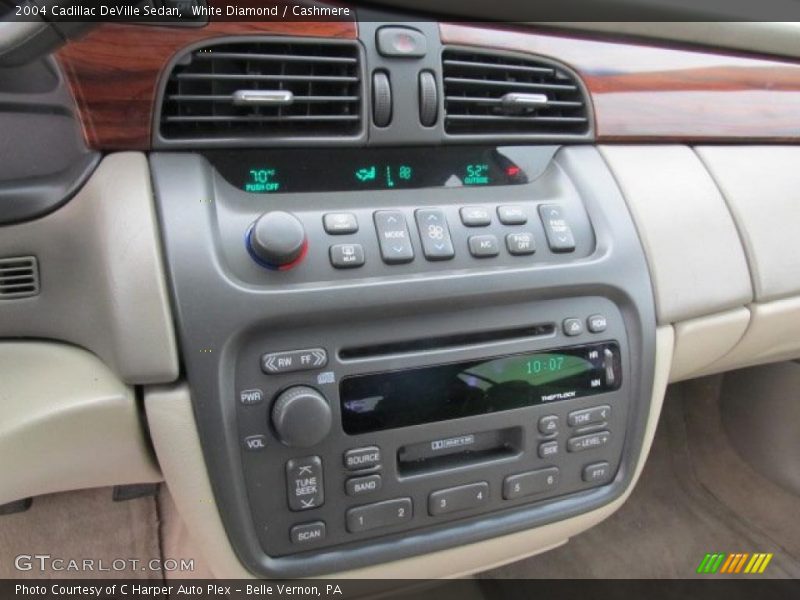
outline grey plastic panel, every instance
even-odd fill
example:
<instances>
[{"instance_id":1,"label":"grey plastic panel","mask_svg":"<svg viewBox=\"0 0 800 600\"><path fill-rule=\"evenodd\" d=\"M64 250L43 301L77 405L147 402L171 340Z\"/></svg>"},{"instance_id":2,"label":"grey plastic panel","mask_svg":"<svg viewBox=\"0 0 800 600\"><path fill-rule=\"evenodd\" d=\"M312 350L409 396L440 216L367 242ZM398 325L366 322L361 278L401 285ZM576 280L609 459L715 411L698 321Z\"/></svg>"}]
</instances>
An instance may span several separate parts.
<instances>
[{"instance_id":1,"label":"grey plastic panel","mask_svg":"<svg viewBox=\"0 0 800 600\"><path fill-rule=\"evenodd\" d=\"M163 268L147 160L142 153L118 153L106 157L87 183L71 201L54 212L35 221L0 227L0 257L35 256L38 261L41 282L40 293L32 298L0 301L0 337L27 337L63 340L90 350L98 356L125 382L137 384L174 381L178 375L178 358Z\"/></svg>"},{"instance_id":2,"label":"grey plastic panel","mask_svg":"<svg viewBox=\"0 0 800 600\"><path fill-rule=\"evenodd\" d=\"M560 264L476 265L469 268L406 271L387 268L367 278L344 279L332 270L329 278L286 285L268 284L267 276L259 272L245 273L234 268L248 260L243 241L244 231L231 226L231 217L248 224L265 208L257 204L236 208L237 197L215 184L216 178L205 160L193 154L153 154L151 160L182 346L205 458L220 511L232 544L248 569L260 575L293 576L333 572L437 550L558 520L607 504L625 492L641 449L653 381L655 318L651 288L643 253L624 201L596 149L589 147L561 148L548 168L560 185L542 189L529 184L532 201L560 201L566 190L574 190L582 201L596 241L589 255ZM249 344L265 345L313 339L333 353L341 342L331 337L340 329L368 332L372 326L383 328L381 336L402 339L404 322L416 327L446 312L450 330L473 331L483 316L496 322L506 308L561 298L588 297L603 298L617 307L627 338L629 411L620 466L614 483L540 505L508 511L489 520L472 519L434 528L400 541L389 536L342 550L276 558L264 552L250 512L242 466L242 446L237 429L235 364ZM404 206L444 206L501 201L510 188L460 190L451 200L434 194L435 190L410 190L398 201ZM330 192L323 201L330 211L370 206L363 195ZM311 195L295 194L283 208L304 210L322 200ZM283 495L284 481L265 478L262 483ZM381 191L370 194L375 205L389 204ZM524 312L509 317L509 321L538 320Z\"/></svg>"}]
</instances>

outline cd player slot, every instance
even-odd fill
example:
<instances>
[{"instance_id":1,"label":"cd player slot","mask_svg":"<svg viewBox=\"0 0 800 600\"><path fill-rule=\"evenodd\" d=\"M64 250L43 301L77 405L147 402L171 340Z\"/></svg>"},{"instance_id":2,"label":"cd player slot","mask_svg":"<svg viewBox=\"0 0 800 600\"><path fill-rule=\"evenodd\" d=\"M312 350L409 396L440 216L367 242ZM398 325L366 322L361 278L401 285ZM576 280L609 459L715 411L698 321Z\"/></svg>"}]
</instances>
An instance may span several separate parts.
<instances>
[{"instance_id":1,"label":"cd player slot","mask_svg":"<svg viewBox=\"0 0 800 600\"><path fill-rule=\"evenodd\" d=\"M339 351L340 360L372 358L389 355L410 353L495 342L510 341L551 336L555 333L555 323L546 323L517 328L502 329L414 339L404 341L344 348Z\"/></svg>"},{"instance_id":2,"label":"cd player slot","mask_svg":"<svg viewBox=\"0 0 800 600\"><path fill-rule=\"evenodd\" d=\"M410 444L400 447L397 453L398 473L402 476L416 475L478 464L519 455L522 451L523 430L519 427L475 433Z\"/></svg>"}]
</instances>

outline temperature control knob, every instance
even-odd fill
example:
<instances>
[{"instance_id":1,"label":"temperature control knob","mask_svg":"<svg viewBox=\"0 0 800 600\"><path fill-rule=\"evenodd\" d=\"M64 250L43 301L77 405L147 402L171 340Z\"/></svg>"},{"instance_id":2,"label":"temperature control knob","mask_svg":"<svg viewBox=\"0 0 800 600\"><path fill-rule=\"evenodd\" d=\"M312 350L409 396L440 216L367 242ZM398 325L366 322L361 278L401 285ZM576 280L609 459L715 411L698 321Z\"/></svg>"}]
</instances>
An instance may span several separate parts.
<instances>
[{"instance_id":1,"label":"temperature control knob","mask_svg":"<svg viewBox=\"0 0 800 600\"><path fill-rule=\"evenodd\" d=\"M268 268L282 270L287 270L297 265L304 257L308 247L306 234L303 226L299 219L290 213L282 211L273 211L264 214L255 221L247 235L248 250L256 262Z\"/></svg>"},{"instance_id":2,"label":"temperature control knob","mask_svg":"<svg viewBox=\"0 0 800 600\"><path fill-rule=\"evenodd\" d=\"M330 406L324 396L315 389L305 386L296 386L287 389L278 395L272 409L271 417L273 426L282 442L287 446L303 448L314 446L323 440L330 431L332 419Z\"/></svg>"}]
</instances>

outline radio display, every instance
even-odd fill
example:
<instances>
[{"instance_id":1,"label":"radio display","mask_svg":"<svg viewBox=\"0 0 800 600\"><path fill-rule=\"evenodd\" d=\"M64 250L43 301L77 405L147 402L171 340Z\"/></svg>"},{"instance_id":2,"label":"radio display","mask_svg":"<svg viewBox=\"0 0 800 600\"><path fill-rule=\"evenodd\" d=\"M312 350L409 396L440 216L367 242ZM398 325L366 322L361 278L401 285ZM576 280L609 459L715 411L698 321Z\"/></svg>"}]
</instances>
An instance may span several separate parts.
<instances>
[{"instance_id":1,"label":"radio display","mask_svg":"<svg viewBox=\"0 0 800 600\"><path fill-rule=\"evenodd\" d=\"M367 150L358 148L254 150L238 151L207 151L205 156L225 179L240 190L256 194L270 194L279 193L406 189L440 187L479 187L523 184L529 181L522 167L509 157L511 148L482 147L447 147L371 148Z\"/></svg>"},{"instance_id":2,"label":"radio display","mask_svg":"<svg viewBox=\"0 0 800 600\"><path fill-rule=\"evenodd\" d=\"M613 342L473 361L380 373L345 377L340 384L340 398L344 432L351 435L491 413L597 394L618 389L622 378L619 346Z\"/></svg>"}]
</instances>

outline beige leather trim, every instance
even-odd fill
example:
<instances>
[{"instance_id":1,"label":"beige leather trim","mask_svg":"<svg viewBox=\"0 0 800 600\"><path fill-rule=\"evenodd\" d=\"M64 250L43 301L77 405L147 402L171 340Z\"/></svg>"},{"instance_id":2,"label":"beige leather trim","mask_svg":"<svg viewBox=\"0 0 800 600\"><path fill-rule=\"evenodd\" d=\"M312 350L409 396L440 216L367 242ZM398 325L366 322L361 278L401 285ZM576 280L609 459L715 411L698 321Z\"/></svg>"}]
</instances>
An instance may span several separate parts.
<instances>
[{"instance_id":1,"label":"beige leather trim","mask_svg":"<svg viewBox=\"0 0 800 600\"><path fill-rule=\"evenodd\" d=\"M145 405L152 438L168 486L178 510L204 559L217 577L230 578L253 577L240 564L226 536L212 493L195 425L188 387L184 384L167 387L155 387L145 391ZM383 578L436 578L464 576L533 555L564 543L571 537L595 525L615 512L628 497L640 474L654 436L669 375L674 343L672 327L661 327L657 331L655 379L643 449L635 471L633 483L623 496L606 506L583 515L541 527L464 546L375 566L334 574L335 577Z\"/></svg>"},{"instance_id":2,"label":"beige leather trim","mask_svg":"<svg viewBox=\"0 0 800 600\"><path fill-rule=\"evenodd\" d=\"M701 375L729 370L764 363L800 358L800 297L793 297L772 302L752 304L748 308L751 314L750 323L741 340L730 352L696 374Z\"/></svg>"},{"instance_id":3,"label":"beige leather trim","mask_svg":"<svg viewBox=\"0 0 800 600\"><path fill-rule=\"evenodd\" d=\"M665 146L600 146L600 150L623 193L643 244L653 282L658 322L668 324L745 305L752 301L752 290L749 270L736 227L724 200L711 177L696 154L687 146L669 145Z\"/></svg>"},{"instance_id":4,"label":"beige leather trim","mask_svg":"<svg viewBox=\"0 0 800 600\"><path fill-rule=\"evenodd\" d=\"M680 322L675 325L675 346L670 377L671 382L690 378L702 372L708 373L707 368L731 351L742 338L750 322L750 313L744 306L727 312Z\"/></svg>"},{"instance_id":5,"label":"beige leather trim","mask_svg":"<svg viewBox=\"0 0 800 600\"><path fill-rule=\"evenodd\" d=\"M0 343L0 504L32 496L69 490L134 483L156 482L162 479L146 441L132 388L123 384L98 358L84 350L62 344L28 341Z\"/></svg>"},{"instance_id":6,"label":"beige leather trim","mask_svg":"<svg viewBox=\"0 0 800 600\"><path fill-rule=\"evenodd\" d=\"M736 222L747 257L752 276L756 302L764 302L800 293L800 168L800 147L780 146L710 146L695 149L716 182L724 197Z\"/></svg>"},{"instance_id":7,"label":"beige leather trim","mask_svg":"<svg viewBox=\"0 0 800 600\"><path fill-rule=\"evenodd\" d=\"M0 337L58 339L86 348L101 357L123 381L134 384L171 382L178 377L178 357L160 247L148 162L144 154L130 152L109 155L100 164L80 192L66 204L51 214L34 221L2 227L0 235L0 257L36 255L41 276L41 292L34 298L0 301Z\"/></svg>"}]
</instances>

